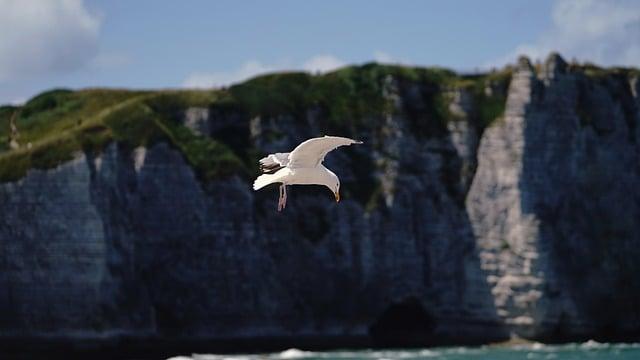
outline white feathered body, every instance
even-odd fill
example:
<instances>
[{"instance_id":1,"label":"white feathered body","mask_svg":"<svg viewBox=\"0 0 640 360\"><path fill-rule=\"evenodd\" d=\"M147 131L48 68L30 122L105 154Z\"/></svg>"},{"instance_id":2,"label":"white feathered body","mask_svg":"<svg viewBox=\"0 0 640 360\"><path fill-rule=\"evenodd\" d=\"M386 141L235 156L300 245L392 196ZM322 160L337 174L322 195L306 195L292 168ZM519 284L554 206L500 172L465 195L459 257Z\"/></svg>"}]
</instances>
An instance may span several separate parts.
<instances>
[{"instance_id":1,"label":"white feathered body","mask_svg":"<svg viewBox=\"0 0 640 360\"><path fill-rule=\"evenodd\" d=\"M286 185L323 185L330 189L336 196L336 201L340 200L339 193L340 181L336 174L325 167L322 163L327 153L340 146L363 143L346 137L325 136L306 140L289 153L278 153L270 154L259 161L262 171L266 173L261 175L253 183L253 189L258 190L272 183L281 183L281 199L279 203L278 210L282 209L286 203Z\"/></svg>"},{"instance_id":2,"label":"white feathered body","mask_svg":"<svg viewBox=\"0 0 640 360\"><path fill-rule=\"evenodd\" d=\"M256 179L253 185L253 190L258 190L272 183L282 183L285 185L323 185L337 178L335 174L320 164L319 166L312 168L292 168L284 167L272 174L263 174Z\"/></svg>"}]
</instances>

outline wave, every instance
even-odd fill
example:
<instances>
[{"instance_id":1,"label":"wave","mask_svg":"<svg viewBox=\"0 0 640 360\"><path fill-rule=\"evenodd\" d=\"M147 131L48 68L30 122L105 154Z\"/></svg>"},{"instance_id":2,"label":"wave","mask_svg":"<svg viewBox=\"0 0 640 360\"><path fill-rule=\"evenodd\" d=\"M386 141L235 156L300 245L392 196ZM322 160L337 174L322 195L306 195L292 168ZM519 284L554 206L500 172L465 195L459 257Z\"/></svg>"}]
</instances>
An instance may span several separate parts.
<instances>
[{"instance_id":1,"label":"wave","mask_svg":"<svg viewBox=\"0 0 640 360\"><path fill-rule=\"evenodd\" d=\"M587 352L607 352L636 351L640 350L640 343L601 343L594 340L590 340L581 343L555 344L545 344L536 342L500 347L493 346L471 347L450 347L423 349L376 350L372 349L311 352L293 348L273 353L232 355L228 354L193 354L189 356L178 356L172 357L166 360L272 360L311 359L375 360L410 360L430 358L451 359L481 359L490 359L497 354L501 354L506 357L505 351L521 358L533 358L548 359L563 358L563 353L583 353L585 357Z\"/></svg>"},{"instance_id":2,"label":"wave","mask_svg":"<svg viewBox=\"0 0 640 360\"><path fill-rule=\"evenodd\" d=\"M611 345L608 343L601 343L591 339L579 345L580 348L585 349L598 349L609 348Z\"/></svg>"},{"instance_id":3,"label":"wave","mask_svg":"<svg viewBox=\"0 0 640 360\"><path fill-rule=\"evenodd\" d=\"M591 339L587 341L580 343L552 344L546 344L535 342L504 347L508 349L519 351L539 351L543 352L571 350L595 350L618 349L640 349L640 343L608 343L606 342L602 343Z\"/></svg>"},{"instance_id":4,"label":"wave","mask_svg":"<svg viewBox=\"0 0 640 360\"><path fill-rule=\"evenodd\" d=\"M252 360L263 359L263 357L246 355L233 355L211 354L193 354L190 356L179 356L171 357L165 360Z\"/></svg>"},{"instance_id":5,"label":"wave","mask_svg":"<svg viewBox=\"0 0 640 360\"><path fill-rule=\"evenodd\" d=\"M363 352L335 352L331 353L331 358L368 358L381 360L384 359L404 359L420 357L421 358L440 356L440 353L436 351L428 349L417 350L383 350Z\"/></svg>"},{"instance_id":6,"label":"wave","mask_svg":"<svg viewBox=\"0 0 640 360\"><path fill-rule=\"evenodd\" d=\"M279 353L277 357L281 359L294 359L308 357L313 355L315 353L307 351L303 351L299 349L293 348L285 350Z\"/></svg>"}]
</instances>

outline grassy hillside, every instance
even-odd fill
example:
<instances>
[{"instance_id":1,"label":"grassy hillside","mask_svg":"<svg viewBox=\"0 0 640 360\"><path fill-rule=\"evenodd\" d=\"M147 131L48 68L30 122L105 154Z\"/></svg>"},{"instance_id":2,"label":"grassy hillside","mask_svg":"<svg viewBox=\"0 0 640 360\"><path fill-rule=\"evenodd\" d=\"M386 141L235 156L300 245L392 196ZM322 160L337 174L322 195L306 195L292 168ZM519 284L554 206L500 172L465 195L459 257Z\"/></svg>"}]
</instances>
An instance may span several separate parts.
<instances>
[{"instance_id":1,"label":"grassy hillside","mask_svg":"<svg viewBox=\"0 0 640 360\"><path fill-rule=\"evenodd\" d=\"M73 158L79 151L100 152L109 142L116 141L128 146L148 146L159 141L167 142L181 151L204 181L233 174L249 177L256 172L255 162L258 151L234 144L232 137L214 139L195 135L179 121L181 112L190 107L206 107L219 110L230 109L249 117L288 114L304 122L306 110L312 107L321 108L326 118L325 132L348 135L355 134L359 128L370 126L369 120L394 111L403 111L412 122L418 134L425 136L436 136L444 134L446 122L453 118L448 111L447 89L464 88L472 92L478 109L478 126L484 127L504 112L505 95L486 96L484 90L488 84L497 84L505 88L510 78L509 70L484 75L460 76L448 70L436 68L420 68L368 64L361 66L347 67L327 74L315 76L305 73L281 73L261 76L226 89L207 90L133 91L117 89L90 89L75 91L60 89L45 92L33 98L21 107L0 106L0 183L20 179L31 168L45 169L54 167ZM419 102L427 105L417 108L396 109L385 94L391 78L403 88L408 84L419 84ZM9 121L15 114L20 136L18 149L9 149Z\"/></svg>"},{"instance_id":2,"label":"grassy hillside","mask_svg":"<svg viewBox=\"0 0 640 360\"><path fill-rule=\"evenodd\" d=\"M192 106L207 106L216 101L218 94L214 91L134 91L95 89L72 91L59 89L40 94L26 103L22 108L3 107L0 114L0 181L9 181L19 179L31 168L47 169L69 160L79 151L100 152L109 142L118 141L131 147L147 146L159 141L166 141L180 149L192 165L203 170L203 177L221 176L224 168L236 172L247 172L243 164L225 145L206 138L197 137L173 119L166 107L185 108ZM9 121L14 112L18 112L16 121L20 134L20 148L12 150L8 147Z\"/></svg>"}]
</instances>

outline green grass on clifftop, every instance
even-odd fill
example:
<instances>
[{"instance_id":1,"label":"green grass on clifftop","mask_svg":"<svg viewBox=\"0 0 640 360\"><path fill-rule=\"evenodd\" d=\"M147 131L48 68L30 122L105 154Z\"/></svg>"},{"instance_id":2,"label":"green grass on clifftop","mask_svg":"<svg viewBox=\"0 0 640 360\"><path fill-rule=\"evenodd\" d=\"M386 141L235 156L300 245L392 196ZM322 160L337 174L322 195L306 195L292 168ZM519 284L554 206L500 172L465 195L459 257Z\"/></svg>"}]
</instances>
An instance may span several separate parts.
<instances>
[{"instance_id":1,"label":"green grass on clifftop","mask_svg":"<svg viewBox=\"0 0 640 360\"><path fill-rule=\"evenodd\" d=\"M439 136L446 133L446 124L453 119L448 109L449 103L448 92L461 88L471 91L479 109L479 127L485 127L504 111L504 94L486 95L484 89L491 83L507 86L510 72L471 76L461 76L445 69L381 65L372 63L359 66L346 67L323 75L296 72L263 75L225 89L207 90L133 91L118 89L89 89L76 91L57 89L39 94L20 107L0 106L0 182L13 181L22 178L28 170L53 168L83 152L99 153L110 143L115 141L130 147L149 146L161 141L168 143L180 151L204 181L235 174L246 177L254 175L257 170L254 163L258 153L249 143L237 142L233 135L215 138L195 135L179 121L188 107L201 107L220 112L229 111L241 114L246 118L287 115L304 122L310 109L319 111L323 120L322 131L353 136L363 130L377 127L377 120L395 112L401 112L409 119L418 136ZM10 136L9 123L12 116L16 117L20 148L9 149Z\"/></svg>"},{"instance_id":2,"label":"green grass on clifftop","mask_svg":"<svg viewBox=\"0 0 640 360\"><path fill-rule=\"evenodd\" d=\"M313 108L322 110L328 119L327 130L342 133L352 131L359 126L372 125L365 122L368 118L378 116L393 111L393 105L387 93L392 91L392 79L401 84L412 83L419 84L432 90L430 94L422 89L420 94L421 100L431 104L428 108L439 108L437 93L456 77L455 73L448 70L436 68L424 68L383 65L371 63L360 66L346 67L317 77L307 73L280 73L261 76L231 87L227 100L247 110L251 116L269 116L281 114L291 114L303 120L306 111ZM444 111L440 111L434 118L442 124L446 121Z\"/></svg>"},{"instance_id":3,"label":"green grass on clifftop","mask_svg":"<svg viewBox=\"0 0 640 360\"><path fill-rule=\"evenodd\" d=\"M115 140L129 147L150 146L159 141L165 141L181 150L195 169L207 179L232 171L236 173L247 173L245 167L224 144L193 135L184 127L177 124L171 115L172 110L176 112L191 106L207 106L217 99L215 91L136 91L92 89L80 91L56 90L38 95L20 108L12 107L0 108L0 181L11 181L21 179L30 168L43 169L53 168L71 159L81 151L100 153L107 144ZM17 112L16 122L19 130L20 149L9 150L9 120Z\"/></svg>"}]
</instances>

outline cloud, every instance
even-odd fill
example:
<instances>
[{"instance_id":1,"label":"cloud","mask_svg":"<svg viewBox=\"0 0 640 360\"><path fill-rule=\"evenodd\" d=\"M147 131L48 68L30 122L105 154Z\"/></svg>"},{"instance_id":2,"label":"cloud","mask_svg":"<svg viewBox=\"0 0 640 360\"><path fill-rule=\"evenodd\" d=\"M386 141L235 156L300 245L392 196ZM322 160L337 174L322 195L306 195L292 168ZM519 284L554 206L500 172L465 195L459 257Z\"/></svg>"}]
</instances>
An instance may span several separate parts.
<instances>
[{"instance_id":1,"label":"cloud","mask_svg":"<svg viewBox=\"0 0 640 360\"><path fill-rule=\"evenodd\" d=\"M266 65L254 60L245 62L239 69L228 72L195 72L187 76L183 83L183 87L196 88L202 88L224 86L237 82L242 81L260 74L275 71L282 70L282 66L276 66Z\"/></svg>"},{"instance_id":2,"label":"cloud","mask_svg":"<svg viewBox=\"0 0 640 360\"><path fill-rule=\"evenodd\" d=\"M567 58L574 58L606 65L631 65L636 66L640 61L640 7L636 0L613 0L609 1L587 0L556 0L551 11L552 26L540 36L536 42L518 45L511 53L487 65L502 65L508 62L513 62L518 55L523 54L527 55L534 59L543 59L552 51L557 51Z\"/></svg>"},{"instance_id":3,"label":"cloud","mask_svg":"<svg viewBox=\"0 0 640 360\"><path fill-rule=\"evenodd\" d=\"M397 59L385 52L378 50L374 52L373 57L376 62L381 63L393 63L397 62Z\"/></svg>"},{"instance_id":4,"label":"cloud","mask_svg":"<svg viewBox=\"0 0 640 360\"><path fill-rule=\"evenodd\" d=\"M346 64L341 60L332 55L319 55L313 57L308 60L303 64L302 68L306 71L314 73L323 73L331 71L343 66Z\"/></svg>"},{"instance_id":5,"label":"cloud","mask_svg":"<svg viewBox=\"0 0 640 360\"><path fill-rule=\"evenodd\" d=\"M399 58L386 52L380 50L376 50L373 54L373 58L375 62L383 64L409 65L411 64L411 61L405 58Z\"/></svg>"},{"instance_id":6,"label":"cloud","mask_svg":"<svg viewBox=\"0 0 640 360\"><path fill-rule=\"evenodd\" d=\"M265 64L255 60L247 61L238 68L234 70L226 72L194 72L186 77L182 85L189 88L204 88L225 86L245 80L258 75L271 72L291 70L302 70L314 73L322 73L333 70L345 65L345 62L332 55L319 55L310 58L297 66L285 61L275 64Z\"/></svg>"},{"instance_id":7,"label":"cloud","mask_svg":"<svg viewBox=\"0 0 640 360\"><path fill-rule=\"evenodd\" d=\"M280 71L291 71L300 70L316 74L329 72L348 65L345 61L331 54L321 54L312 57L297 65L287 61L282 61L276 64L265 64L255 60L248 61L243 64L237 69L225 72L193 72L186 77L182 84L183 87L192 88L205 88L227 86L234 83L240 82L261 74ZM383 63L406 64L409 62L399 59L381 51L375 51L372 58L377 62Z\"/></svg>"},{"instance_id":8,"label":"cloud","mask_svg":"<svg viewBox=\"0 0 640 360\"><path fill-rule=\"evenodd\" d=\"M0 60L0 81L19 80L44 74L69 72L85 65L94 58L98 51L98 33L100 26L100 19L86 9L82 0L0 0Z\"/></svg>"},{"instance_id":9,"label":"cloud","mask_svg":"<svg viewBox=\"0 0 640 360\"><path fill-rule=\"evenodd\" d=\"M23 105L28 99L24 97L16 97L7 102L8 105L19 106Z\"/></svg>"}]
</instances>

